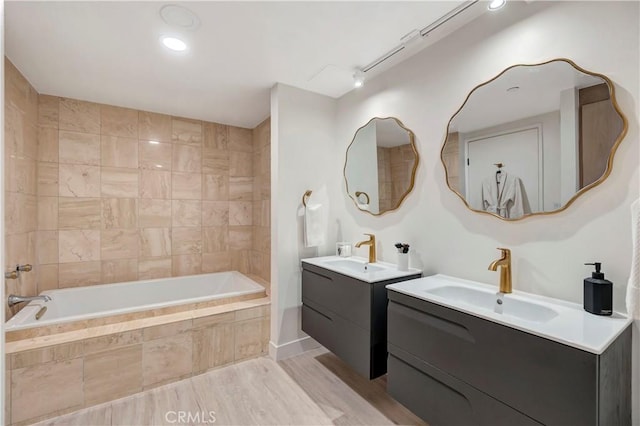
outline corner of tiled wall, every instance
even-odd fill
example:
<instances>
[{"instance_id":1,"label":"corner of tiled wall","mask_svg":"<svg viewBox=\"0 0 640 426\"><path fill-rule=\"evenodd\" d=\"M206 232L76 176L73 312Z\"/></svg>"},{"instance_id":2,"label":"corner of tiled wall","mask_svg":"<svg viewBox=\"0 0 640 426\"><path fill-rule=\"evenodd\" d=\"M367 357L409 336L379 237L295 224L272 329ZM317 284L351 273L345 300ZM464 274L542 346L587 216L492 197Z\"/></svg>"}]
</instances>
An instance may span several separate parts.
<instances>
[{"instance_id":1,"label":"corner of tiled wall","mask_svg":"<svg viewBox=\"0 0 640 426\"><path fill-rule=\"evenodd\" d=\"M269 205L270 195L270 120L266 120L254 130L149 112L39 94L9 61L6 59L6 109L5 144L7 268L18 263L32 263L36 272L22 275L19 281L7 282L7 291L30 296L49 289L233 270L255 275L269 281L270 253Z\"/></svg>"}]
</instances>

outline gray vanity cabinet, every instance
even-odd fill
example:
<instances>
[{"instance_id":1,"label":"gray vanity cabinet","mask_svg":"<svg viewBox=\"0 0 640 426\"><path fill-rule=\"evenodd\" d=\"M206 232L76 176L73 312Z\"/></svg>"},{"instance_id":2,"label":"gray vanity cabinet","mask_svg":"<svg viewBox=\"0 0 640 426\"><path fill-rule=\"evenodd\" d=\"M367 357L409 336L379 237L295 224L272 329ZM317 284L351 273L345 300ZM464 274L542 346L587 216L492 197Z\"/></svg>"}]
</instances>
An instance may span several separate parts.
<instances>
[{"instance_id":1,"label":"gray vanity cabinet","mask_svg":"<svg viewBox=\"0 0 640 426\"><path fill-rule=\"evenodd\" d=\"M387 294L386 285L409 279L419 278L421 274L372 283L364 282L336 272L303 262L302 281L302 330L335 354L363 376L372 379L385 373L387 368Z\"/></svg>"},{"instance_id":2,"label":"gray vanity cabinet","mask_svg":"<svg viewBox=\"0 0 640 426\"><path fill-rule=\"evenodd\" d=\"M557 425L631 425L630 395L631 389L631 330L630 326L600 355L588 352L394 291L389 291L388 324L388 347L389 353L388 390L391 395L432 425L523 425L534 424Z\"/></svg>"}]
</instances>

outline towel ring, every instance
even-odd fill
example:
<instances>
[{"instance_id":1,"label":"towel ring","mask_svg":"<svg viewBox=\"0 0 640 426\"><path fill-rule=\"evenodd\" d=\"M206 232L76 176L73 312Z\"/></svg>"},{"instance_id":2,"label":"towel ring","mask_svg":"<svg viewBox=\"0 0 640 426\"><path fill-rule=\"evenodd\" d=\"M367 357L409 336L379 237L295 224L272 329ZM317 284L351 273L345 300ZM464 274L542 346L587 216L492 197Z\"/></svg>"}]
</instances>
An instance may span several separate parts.
<instances>
[{"instance_id":1,"label":"towel ring","mask_svg":"<svg viewBox=\"0 0 640 426\"><path fill-rule=\"evenodd\" d=\"M302 203L305 208L307 205L307 201L310 196L311 196L312 192L311 190L308 190L303 194L302 199Z\"/></svg>"},{"instance_id":2,"label":"towel ring","mask_svg":"<svg viewBox=\"0 0 640 426\"><path fill-rule=\"evenodd\" d=\"M358 200L360 196L363 195L364 195L366 199L366 203L364 204L370 204L370 198L368 194L366 192L362 191L357 191L356 190L355 195Z\"/></svg>"}]
</instances>

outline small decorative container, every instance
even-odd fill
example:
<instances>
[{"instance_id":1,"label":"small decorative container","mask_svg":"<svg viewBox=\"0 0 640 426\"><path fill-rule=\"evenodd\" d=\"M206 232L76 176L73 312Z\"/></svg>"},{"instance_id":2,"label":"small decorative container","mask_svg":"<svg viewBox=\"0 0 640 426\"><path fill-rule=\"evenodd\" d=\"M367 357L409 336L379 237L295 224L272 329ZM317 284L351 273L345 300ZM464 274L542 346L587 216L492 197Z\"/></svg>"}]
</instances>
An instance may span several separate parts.
<instances>
[{"instance_id":1,"label":"small decorative container","mask_svg":"<svg viewBox=\"0 0 640 426\"><path fill-rule=\"evenodd\" d=\"M336 255L340 257L350 257L352 254L352 244L348 242L337 242L336 245Z\"/></svg>"},{"instance_id":2,"label":"small decorative container","mask_svg":"<svg viewBox=\"0 0 640 426\"><path fill-rule=\"evenodd\" d=\"M400 271L408 271L409 269L409 254L407 253L398 253L398 258L397 269Z\"/></svg>"}]
</instances>

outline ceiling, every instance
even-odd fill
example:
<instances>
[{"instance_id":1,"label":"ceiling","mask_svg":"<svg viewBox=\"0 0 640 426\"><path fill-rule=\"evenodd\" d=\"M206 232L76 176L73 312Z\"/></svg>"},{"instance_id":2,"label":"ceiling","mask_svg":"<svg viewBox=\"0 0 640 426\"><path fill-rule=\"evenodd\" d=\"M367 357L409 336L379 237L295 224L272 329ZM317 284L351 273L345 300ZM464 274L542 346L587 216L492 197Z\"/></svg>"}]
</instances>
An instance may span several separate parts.
<instances>
[{"instance_id":1,"label":"ceiling","mask_svg":"<svg viewBox=\"0 0 640 426\"><path fill-rule=\"evenodd\" d=\"M191 10L200 19L200 25L193 31L165 24L158 11L169 2L106 2L6 1L5 6L5 53L40 93L171 114L251 128L269 116L271 86L278 82L337 98L353 89L352 75L355 68L365 66L400 44L400 39L411 31L424 28L464 2L460 1L382 2L173 2ZM406 58L483 13L486 7L478 3L425 38L366 74L368 79ZM189 48L185 53L170 52L159 43L159 36L177 34L188 42Z\"/></svg>"}]
</instances>

